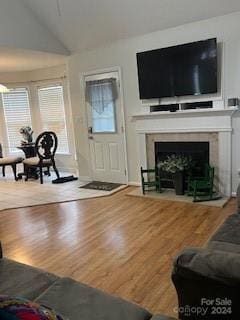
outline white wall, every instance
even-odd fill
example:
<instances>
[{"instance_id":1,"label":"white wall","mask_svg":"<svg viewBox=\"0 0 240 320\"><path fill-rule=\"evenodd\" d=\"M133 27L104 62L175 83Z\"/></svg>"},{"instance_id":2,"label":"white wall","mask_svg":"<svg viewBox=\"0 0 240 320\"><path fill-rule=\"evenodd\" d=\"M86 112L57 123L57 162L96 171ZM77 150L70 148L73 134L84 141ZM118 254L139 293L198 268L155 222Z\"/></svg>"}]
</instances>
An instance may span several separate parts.
<instances>
[{"instance_id":1,"label":"white wall","mask_svg":"<svg viewBox=\"0 0 240 320\"><path fill-rule=\"evenodd\" d=\"M77 149L77 155L79 159L79 168L81 176L89 176L89 160L86 116L85 112L84 95L80 90L79 78L81 73L116 66L120 66L122 70L123 81L124 103L126 118L129 181L134 182L138 181L139 162L135 125L131 118L132 114L139 113L143 107L138 96L138 85L136 59L136 52L175 45L209 38L213 37L217 37L219 42L223 43L224 51L224 57L223 70L224 78L222 92L223 98L234 97L240 97L240 37L239 33L240 27L240 13L237 13L185 25L179 27L157 32L111 44L109 46L71 56L69 60L68 68L69 74L71 100L74 119L74 125ZM240 148L238 144L240 140L240 117L234 118L233 151L233 191L235 191L238 182L237 169L240 168Z\"/></svg>"},{"instance_id":2,"label":"white wall","mask_svg":"<svg viewBox=\"0 0 240 320\"><path fill-rule=\"evenodd\" d=\"M41 24L31 10L24 6L22 1L16 0L1 0L0 21L1 21L0 36L0 46L5 47L10 47L26 49L63 54L69 54L69 52L51 33L46 27Z\"/></svg>"},{"instance_id":3,"label":"white wall","mask_svg":"<svg viewBox=\"0 0 240 320\"><path fill-rule=\"evenodd\" d=\"M0 72L0 83L4 83L7 85L11 83L24 83L34 81L38 81L50 79L55 78L60 78L67 75L66 65L58 65L60 66L56 66L42 69L38 69L30 71L14 72Z\"/></svg>"},{"instance_id":4,"label":"white wall","mask_svg":"<svg viewBox=\"0 0 240 320\"><path fill-rule=\"evenodd\" d=\"M75 158L75 146L73 130L73 121L70 104L69 93L68 79L66 76L66 65L59 65L61 66L50 67L52 68L39 69L31 71L21 72L0 73L0 83L5 83L8 87L15 86L20 86L22 85L28 87L31 93L30 97L31 97L30 103L31 103L32 116L33 126L35 130L34 134L35 137L39 134L41 129L38 129L38 121L37 116L39 113L35 111L38 107L37 97L35 96L35 92L34 87L37 86L52 83L58 79L62 78L64 82L65 94L65 106L66 120L68 133L70 154L68 155L56 155L58 170L64 171L68 171L74 173L77 171L77 166ZM4 140L3 139L0 134L0 141Z\"/></svg>"}]
</instances>

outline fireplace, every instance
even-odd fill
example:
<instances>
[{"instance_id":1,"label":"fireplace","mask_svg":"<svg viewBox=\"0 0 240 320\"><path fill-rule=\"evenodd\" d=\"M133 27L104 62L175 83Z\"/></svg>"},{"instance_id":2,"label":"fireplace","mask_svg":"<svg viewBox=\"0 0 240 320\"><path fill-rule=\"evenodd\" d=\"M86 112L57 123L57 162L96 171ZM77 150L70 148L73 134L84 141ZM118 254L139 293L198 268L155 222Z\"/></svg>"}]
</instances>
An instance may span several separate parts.
<instances>
[{"instance_id":1,"label":"fireplace","mask_svg":"<svg viewBox=\"0 0 240 320\"><path fill-rule=\"evenodd\" d=\"M196 176L202 176L204 173L204 164L209 164L215 168L215 183L216 189L218 189L219 183L219 134L215 132L201 133L185 132L187 133L162 133L146 134L146 153L147 163L146 167L152 168L160 161L166 159L167 155L176 154L180 154L188 156L191 156L194 162L193 174ZM165 172L161 172L162 179L167 181L162 181L163 188L173 188L172 175ZM187 182L185 184L185 188L187 188ZM187 180L187 173L185 176Z\"/></svg>"},{"instance_id":2,"label":"fireplace","mask_svg":"<svg viewBox=\"0 0 240 320\"><path fill-rule=\"evenodd\" d=\"M209 142L203 141L175 141L173 142L169 141L165 142L157 141L154 143L155 155L155 165L157 165L160 161L164 161L167 157L167 156L175 154L176 155L183 155L192 159L193 166L192 169L192 173L196 176L201 176L204 174L204 170L205 164L209 164ZM173 188L173 184L171 180L171 175L167 174L166 172L162 172L161 175L164 180L164 178L167 180L162 182L162 186L168 188Z\"/></svg>"},{"instance_id":3,"label":"fireplace","mask_svg":"<svg viewBox=\"0 0 240 320\"><path fill-rule=\"evenodd\" d=\"M155 165L155 142L209 142L209 162L215 169L215 187L222 194L226 196L231 196L231 192L232 186L231 182L232 176L232 117L236 110L231 109L218 109L210 111L189 111L189 110L176 113L167 112L165 113L156 113L152 114L145 111L132 117L135 122L139 149L139 167L148 168L153 168Z\"/></svg>"}]
</instances>

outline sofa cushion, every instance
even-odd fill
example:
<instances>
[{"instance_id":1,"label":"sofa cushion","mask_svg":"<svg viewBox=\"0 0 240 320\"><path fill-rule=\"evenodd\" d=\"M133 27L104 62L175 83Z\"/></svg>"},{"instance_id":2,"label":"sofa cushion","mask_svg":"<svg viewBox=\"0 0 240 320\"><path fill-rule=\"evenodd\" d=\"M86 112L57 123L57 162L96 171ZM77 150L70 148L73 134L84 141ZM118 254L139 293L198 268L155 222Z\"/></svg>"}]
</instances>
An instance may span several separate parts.
<instances>
[{"instance_id":1,"label":"sofa cushion","mask_svg":"<svg viewBox=\"0 0 240 320\"><path fill-rule=\"evenodd\" d=\"M0 260L0 293L11 296L20 296L30 300L34 300L38 296L56 281L58 277L54 275L26 265L4 258Z\"/></svg>"},{"instance_id":2,"label":"sofa cushion","mask_svg":"<svg viewBox=\"0 0 240 320\"><path fill-rule=\"evenodd\" d=\"M210 250L227 251L225 252L239 253L240 255L240 245L232 243L220 241L210 241L207 245L207 249Z\"/></svg>"},{"instance_id":3,"label":"sofa cushion","mask_svg":"<svg viewBox=\"0 0 240 320\"><path fill-rule=\"evenodd\" d=\"M240 245L240 214L233 214L227 218L223 224L217 231L213 236L211 239L211 241L218 241L231 243Z\"/></svg>"},{"instance_id":4,"label":"sofa cushion","mask_svg":"<svg viewBox=\"0 0 240 320\"><path fill-rule=\"evenodd\" d=\"M0 320L28 320L32 319L33 320L65 320L61 315L55 313L55 311L46 307L22 298L13 298L6 296L0 295Z\"/></svg>"},{"instance_id":5,"label":"sofa cushion","mask_svg":"<svg viewBox=\"0 0 240 320\"><path fill-rule=\"evenodd\" d=\"M143 308L131 303L107 294L99 290L77 282L69 278L62 278L54 283L46 292L36 299L36 302L51 307L64 316L72 320L97 320L101 319L108 320L147 320L151 318L151 314Z\"/></svg>"}]
</instances>

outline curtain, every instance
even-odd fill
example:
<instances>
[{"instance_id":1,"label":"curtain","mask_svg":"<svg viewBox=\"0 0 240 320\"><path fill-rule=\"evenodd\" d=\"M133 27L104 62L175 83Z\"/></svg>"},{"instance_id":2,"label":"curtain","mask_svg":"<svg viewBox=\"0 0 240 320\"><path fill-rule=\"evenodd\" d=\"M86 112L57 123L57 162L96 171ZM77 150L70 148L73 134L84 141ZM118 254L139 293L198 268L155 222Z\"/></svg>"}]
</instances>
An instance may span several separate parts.
<instances>
[{"instance_id":1,"label":"curtain","mask_svg":"<svg viewBox=\"0 0 240 320\"><path fill-rule=\"evenodd\" d=\"M88 101L92 107L98 114L102 114L103 113L105 108L107 108L109 103L116 100L118 98L117 83L115 78L110 78L106 79L89 81L86 82L86 101Z\"/></svg>"}]
</instances>

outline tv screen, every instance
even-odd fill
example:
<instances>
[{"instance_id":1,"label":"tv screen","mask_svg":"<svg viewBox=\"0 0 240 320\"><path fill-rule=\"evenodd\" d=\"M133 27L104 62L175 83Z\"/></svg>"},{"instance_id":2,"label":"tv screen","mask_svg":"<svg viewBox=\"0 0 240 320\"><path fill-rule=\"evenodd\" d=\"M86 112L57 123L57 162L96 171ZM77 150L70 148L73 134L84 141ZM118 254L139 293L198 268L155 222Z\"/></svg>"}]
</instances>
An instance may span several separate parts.
<instances>
[{"instance_id":1,"label":"tv screen","mask_svg":"<svg viewBox=\"0 0 240 320\"><path fill-rule=\"evenodd\" d=\"M197 95L215 93L217 92L217 43L216 38L206 40L155 50L145 52L137 53L137 59L139 86L140 99L147 99L191 95Z\"/></svg>"}]
</instances>

